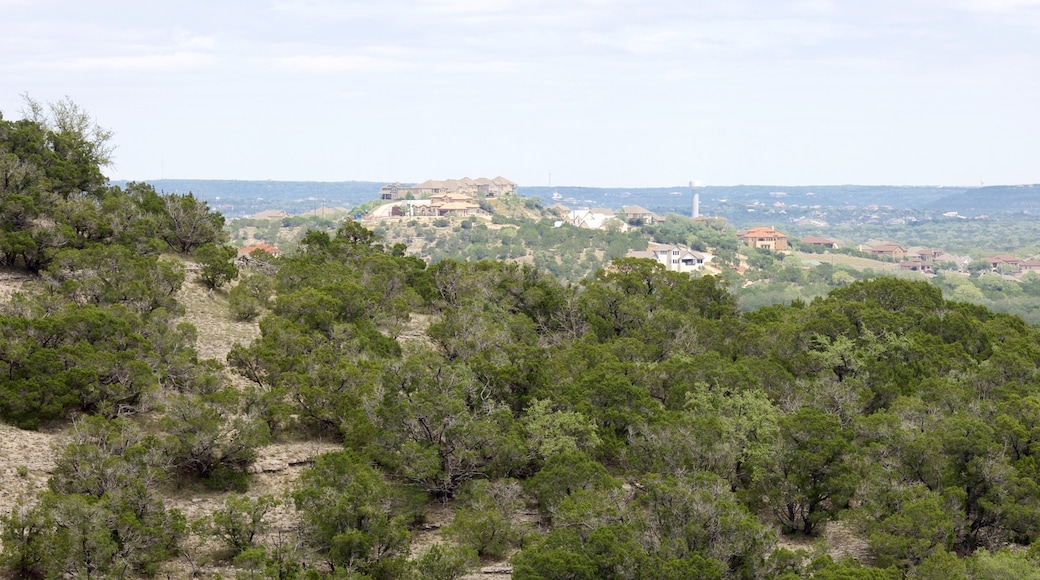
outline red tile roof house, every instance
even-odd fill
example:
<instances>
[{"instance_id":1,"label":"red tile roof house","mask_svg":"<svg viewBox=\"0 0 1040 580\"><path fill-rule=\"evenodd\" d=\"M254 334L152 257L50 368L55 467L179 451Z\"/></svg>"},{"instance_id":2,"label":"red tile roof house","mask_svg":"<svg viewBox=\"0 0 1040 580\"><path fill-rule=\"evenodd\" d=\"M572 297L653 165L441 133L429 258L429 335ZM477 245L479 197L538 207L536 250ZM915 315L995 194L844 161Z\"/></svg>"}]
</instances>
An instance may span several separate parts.
<instances>
[{"instance_id":1,"label":"red tile roof house","mask_svg":"<svg viewBox=\"0 0 1040 580\"><path fill-rule=\"evenodd\" d=\"M1010 255L997 255L987 259L992 269L995 270L1002 266L1006 266L1016 271L1019 267L1021 262L1017 257Z\"/></svg>"},{"instance_id":2,"label":"red tile roof house","mask_svg":"<svg viewBox=\"0 0 1040 580\"><path fill-rule=\"evenodd\" d=\"M1022 261L1019 265L1020 271L1024 273L1032 271L1036 272L1040 271L1040 261Z\"/></svg>"},{"instance_id":3,"label":"red tile roof house","mask_svg":"<svg viewBox=\"0 0 1040 580\"><path fill-rule=\"evenodd\" d=\"M786 250L788 247L787 236L771 227L757 226L738 234L739 239L748 246L754 248L759 248L771 250Z\"/></svg>"},{"instance_id":4,"label":"red tile roof house","mask_svg":"<svg viewBox=\"0 0 1040 580\"><path fill-rule=\"evenodd\" d=\"M239 255L244 255L253 253L255 251L264 251L275 256L277 256L280 252L277 247L263 243L252 245L241 248L238 252Z\"/></svg>"}]
</instances>

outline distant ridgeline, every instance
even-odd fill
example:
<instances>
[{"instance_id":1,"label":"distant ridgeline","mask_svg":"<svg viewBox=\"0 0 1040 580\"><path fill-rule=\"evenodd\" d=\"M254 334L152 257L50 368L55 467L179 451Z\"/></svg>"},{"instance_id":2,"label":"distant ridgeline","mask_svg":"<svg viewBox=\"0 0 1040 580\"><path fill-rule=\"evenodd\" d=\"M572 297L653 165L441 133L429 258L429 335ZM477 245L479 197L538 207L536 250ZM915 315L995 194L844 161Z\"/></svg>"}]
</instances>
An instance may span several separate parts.
<instances>
[{"instance_id":1,"label":"distant ridgeline","mask_svg":"<svg viewBox=\"0 0 1040 580\"><path fill-rule=\"evenodd\" d=\"M268 209L281 209L292 215L299 215L313 210L320 206L352 208L362 203L379 198L379 190L386 184L382 182L348 181L342 182L292 181L206 180L179 179L145 180L159 192L184 194L190 192L229 218L247 217ZM113 181L114 185L124 186L127 181Z\"/></svg>"},{"instance_id":2,"label":"distant ridgeline","mask_svg":"<svg viewBox=\"0 0 1040 580\"><path fill-rule=\"evenodd\" d=\"M925 208L943 211L955 211L964 216L971 216L983 214L996 214L1009 212L1018 213L1026 213L1040 215L1040 185L1032 184L1028 185L1007 185L980 187L966 190L943 198L927 204Z\"/></svg>"},{"instance_id":3,"label":"distant ridgeline","mask_svg":"<svg viewBox=\"0 0 1040 580\"><path fill-rule=\"evenodd\" d=\"M748 204L831 207L852 206L860 207L875 206L958 213L965 216L985 214L1018 213L1040 214L1040 185L994 186L969 188L929 186L870 186L848 185L802 186L733 185L699 187L701 214L727 217L740 222L744 211L733 211ZM350 208L380 198L380 191L388 182L352 181L335 182L160 179L146 181L159 191L169 193L193 193L230 218L246 217L267 209L281 209L292 215L304 214L320 206ZM673 213L689 215L692 207L692 192L688 186L640 188L552 187L519 185L517 194L526 197L539 197L546 206L558 200L569 207L600 207L619 208L624 205L638 204L662 215ZM126 181L115 181L115 185L125 185Z\"/></svg>"}]
</instances>

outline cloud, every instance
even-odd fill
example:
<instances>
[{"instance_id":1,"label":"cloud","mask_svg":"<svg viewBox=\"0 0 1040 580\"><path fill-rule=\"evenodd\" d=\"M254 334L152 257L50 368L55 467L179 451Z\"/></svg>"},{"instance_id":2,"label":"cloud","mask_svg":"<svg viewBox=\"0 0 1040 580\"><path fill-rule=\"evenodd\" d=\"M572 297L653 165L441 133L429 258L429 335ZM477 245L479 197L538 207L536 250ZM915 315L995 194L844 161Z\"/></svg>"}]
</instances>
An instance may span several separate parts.
<instances>
[{"instance_id":1,"label":"cloud","mask_svg":"<svg viewBox=\"0 0 1040 580\"><path fill-rule=\"evenodd\" d=\"M335 73L351 71L370 71L391 72L407 68L407 64L401 61L381 59L365 55L353 55L318 54L314 55L301 55L281 57L274 60L279 67L321 74Z\"/></svg>"},{"instance_id":2,"label":"cloud","mask_svg":"<svg viewBox=\"0 0 1040 580\"><path fill-rule=\"evenodd\" d=\"M973 11L979 12L1003 14L1015 14L1025 12L1031 12L1035 13L1040 12L1040 0L961 0L958 4L961 8Z\"/></svg>"},{"instance_id":3,"label":"cloud","mask_svg":"<svg viewBox=\"0 0 1040 580\"><path fill-rule=\"evenodd\" d=\"M106 56L65 58L46 62L26 63L31 67L45 67L55 69L68 69L82 72L86 70L101 71L148 71L176 69L187 69L208 66L218 60L211 55L198 52L175 52L168 54L164 54L133 56Z\"/></svg>"}]
</instances>

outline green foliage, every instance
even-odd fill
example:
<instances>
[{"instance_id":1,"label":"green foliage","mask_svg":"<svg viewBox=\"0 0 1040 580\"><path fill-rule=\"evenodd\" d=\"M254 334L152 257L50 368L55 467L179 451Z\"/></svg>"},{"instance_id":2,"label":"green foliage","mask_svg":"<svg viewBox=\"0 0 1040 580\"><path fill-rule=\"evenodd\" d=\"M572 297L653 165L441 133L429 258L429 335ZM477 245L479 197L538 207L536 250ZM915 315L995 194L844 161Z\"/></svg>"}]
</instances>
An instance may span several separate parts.
<instances>
[{"instance_id":1,"label":"green foliage","mask_svg":"<svg viewBox=\"0 0 1040 580\"><path fill-rule=\"evenodd\" d=\"M527 431L527 440L532 451L538 457L543 460L558 454L586 451L599 445L601 441L597 435L595 423L579 412L552 410L552 403L547 400L535 400L527 408L521 420Z\"/></svg>"},{"instance_id":2,"label":"green foliage","mask_svg":"<svg viewBox=\"0 0 1040 580\"><path fill-rule=\"evenodd\" d=\"M453 539L462 546L474 550L479 557L494 559L503 557L510 548L519 543L523 533L522 528L512 522L523 505L522 491L519 484L514 481L503 480L491 483L484 480L477 480L468 483L462 497L462 505L456 509L454 519L443 531L445 536Z\"/></svg>"},{"instance_id":3,"label":"green foliage","mask_svg":"<svg viewBox=\"0 0 1040 580\"><path fill-rule=\"evenodd\" d=\"M517 424L509 409L481 396L481 387L470 369L462 364L445 360L431 353L409 357L388 367L383 379L384 396L378 408L380 437L371 448L372 453L389 472L413 484L433 497L442 499L452 497L462 484L476 478L502 475L515 465L523 453Z\"/></svg>"},{"instance_id":4,"label":"green foliage","mask_svg":"<svg viewBox=\"0 0 1040 580\"><path fill-rule=\"evenodd\" d=\"M525 485L527 490L538 502L539 508L547 515L553 514L567 496L585 490L608 490L620 488L621 482L611 476L602 465L580 452L564 452L550 457L542 468L533 476L528 479Z\"/></svg>"},{"instance_id":5,"label":"green foliage","mask_svg":"<svg viewBox=\"0 0 1040 580\"><path fill-rule=\"evenodd\" d=\"M232 319L239 321L253 321L268 307L273 290L273 283L267 276L260 274L251 274L242 278L229 292L229 308Z\"/></svg>"},{"instance_id":6,"label":"green foliage","mask_svg":"<svg viewBox=\"0 0 1040 580\"><path fill-rule=\"evenodd\" d=\"M264 495L253 499L246 496L232 495L226 498L223 505L203 520L204 533L214 537L223 543L229 551L229 555L232 559L252 548L257 547L257 540L269 529L269 523L263 519L269 512L281 503L272 496Z\"/></svg>"},{"instance_id":7,"label":"green foliage","mask_svg":"<svg viewBox=\"0 0 1040 580\"><path fill-rule=\"evenodd\" d=\"M172 467L182 475L197 478L209 487L222 490L233 489L244 490L247 469L256 459L258 446L265 444L270 439L266 423L249 417L236 414L234 408L212 396L210 400L189 396L178 396L170 398L166 414L160 422L167 433L165 444Z\"/></svg>"},{"instance_id":8,"label":"green foliage","mask_svg":"<svg viewBox=\"0 0 1040 580\"><path fill-rule=\"evenodd\" d=\"M812 535L821 523L832 517L845 507L855 489L856 477L847 457L853 452L851 431L841 426L838 416L808 407L780 420L781 441L775 456L762 460L776 462L766 471L769 475L759 482L761 493L785 532L800 532L806 535Z\"/></svg>"},{"instance_id":9,"label":"green foliage","mask_svg":"<svg viewBox=\"0 0 1040 580\"><path fill-rule=\"evenodd\" d=\"M140 319L124 309L68 305L52 313L36 312L29 316L0 315L0 344L4 353L0 360L0 416L24 428L37 428L43 423L65 417L72 411L96 412L110 417L131 414L146 408L148 395L156 387L156 377L142 358L148 351L148 341L135 331Z\"/></svg>"},{"instance_id":10,"label":"green foliage","mask_svg":"<svg viewBox=\"0 0 1040 580\"><path fill-rule=\"evenodd\" d=\"M160 229L159 234L174 251L187 254L193 253L196 249L207 244L225 242L227 235L223 230L224 220L222 214L211 212L206 202L197 199L191 192L185 195L167 194L161 197Z\"/></svg>"},{"instance_id":11,"label":"green foliage","mask_svg":"<svg viewBox=\"0 0 1040 580\"><path fill-rule=\"evenodd\" d=\"M302 519L301 532L308 545L319 553L333 570L389 578L402 576L404 570L409 538L401 503L392 487L383 480L379 473L357 456L346 451L321 455L313 466L301 475L299 488L291 494Z\"/></svg>"},{"instance_id":12,"label":"green foliage","mask_svg":"<svg viewBox=\"0 0 1040 580\"><path fill-rule=\"evenodd\" d=\"M213 243L207 243L195 249L194 257L201 267L199 279L207 288L217 289L237 278L239 271L233 261L237 254L234 247L227 245L217 245Z\"/></svg>"},{"instance_id":13,"label":"green foliage","mask_svg":"<svg viewBox=\"0 0 1040 580\"><path fill-rule=\"evenodd\" d=\"M476 552L470 548L449 546L444 544L435 544L413 561L414 577L418 580L456 580L466 575L469 569L479 562Z\"/></svg>"},{"instance_id":14,"label":"green foliage","mask_svg":"<svg viewBox=\"0 0 1040 580\"><path fill-rule=\"evenodd\" d=\"M131 571L153 576L161 563L173 556L186 532L185 518L177 511L166 510L155 486L162 477L162 453L157 441L126 420L108 421L92 419L78 423L73 430L73 440L60 455L48 484L50 489L42 494L31 508L19 507L1 518L3 543L2 562L15 574L26 577L95 576L124 575Z\"/></svg>"}]
</instances>

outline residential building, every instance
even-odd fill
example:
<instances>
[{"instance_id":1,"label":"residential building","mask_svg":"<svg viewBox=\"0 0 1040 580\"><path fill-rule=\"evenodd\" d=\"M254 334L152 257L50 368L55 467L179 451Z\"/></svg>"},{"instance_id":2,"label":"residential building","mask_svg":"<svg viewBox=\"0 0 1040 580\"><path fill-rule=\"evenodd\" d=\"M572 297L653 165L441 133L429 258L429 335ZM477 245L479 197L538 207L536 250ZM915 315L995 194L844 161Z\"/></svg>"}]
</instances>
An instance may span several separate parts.
<instances>
[{"instance_id":1,"label":"residential building","mask_svg":"<svg viewBox=\"0 0 1040 580\"><path fill-rule=\"evenodd\" d=\"M738 234L740 241L749 247L777 251L788 249L787 236L771 227L757 226Z\"/></svg>"},{"instance_id":2,"label":"residential building","mask_svg":"<svg viewBox=\"0 0 1040 580\"><path fill-rule=\"evenodd\" d=\"M802 238L801 242L806 245L816 246L831 249L835 249L839 248L839 243L835 240L830 238L810 236Z\"/></svg>"},{"instance_id":3,"label":"residential building","mask_svg":"<svg viewBox=\"0 0 1040 580\"><path fill-rule=\"evenodd\" d=\"M860 250L877 256L898 259L902 259L906 257L906 250L897 244L890 242L877 242L863 246L860 246Z\"/></svg>"},{"instance_id":4,"label":"residential building","mask_svg":"<svg viewBox=\"0 0 1040 580\"><path fill-rule=\"evenodd\" d=\"M380 193L380 199L385 200L391 200L406 199L409 195L413 198L425 198L444 193L472 196L491 197L516 194L517 190L517 184L500 176L493 179L483 178L472 179L467 177L459 179L437 180L428 180L413 186L404 186L397 182L382 187Z\"/></svg>"},{"instance_id":5,"label":"residential building","mask_svg":"<svg viewBox=\"0 0 1040 580\"><path fill-rule=\"evenodd\" d=\"M645 251L631 250L626 257L650 259L662 264L667 270L686 273L700 271L712 260L713 255L692 250L684 246L659 244L651 243Z\"/></svg>"},{"instance_id":6,"label":"residential building","mask_svg":"<svg viewBox=\"0 0 1040 580\"><path fill-rule=\"evenodd\" d=\"M649 210L637 205L629 205L621 207L621 212L624 213L628 220L639 220L644 224L652 224L662 219Z\"/></svg>"},{"instance_id":7,"label":"residential building","mask_svg":"<svg viewBox=\"0 0 1040 580\"><path fill-rule=\"evenodd\" d=\"M903 261L899 263L900 270L912 271L924 273L932 273L933 269L932 265L922 260L910 260L906 261Z\"/></svg>"}]
</instances>

